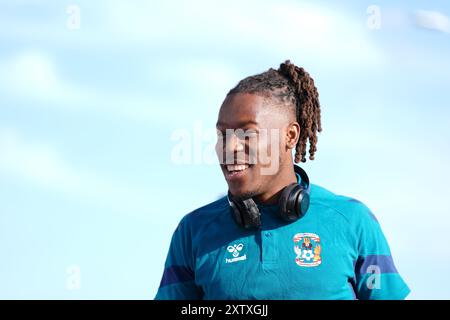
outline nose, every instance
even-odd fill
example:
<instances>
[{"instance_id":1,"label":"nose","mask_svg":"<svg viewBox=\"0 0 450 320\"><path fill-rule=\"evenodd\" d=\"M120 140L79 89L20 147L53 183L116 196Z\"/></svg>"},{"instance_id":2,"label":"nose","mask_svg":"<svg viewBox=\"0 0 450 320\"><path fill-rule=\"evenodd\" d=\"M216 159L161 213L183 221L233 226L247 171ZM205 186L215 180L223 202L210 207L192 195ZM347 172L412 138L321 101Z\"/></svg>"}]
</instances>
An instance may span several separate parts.
<instances>
[{"instance_id":1,"label":"nose","mask_svg":"<svg viewBox=\"0 0 450 320\"><path fill-rule=\"evenodd\" d=\"M246 156L245 155L246 146L245 145L245 140L241 139L235 132L231 132L224 135L219 134L218 139L216 146L216 150L219 160L221 164L230 164L239 163L245 161Z\"/></svg>"},{"instance_id":2,"label":"nose","mask_svg":"<svg viewBox=\"0 0 450 320\"><path fill-rule=\"evenodd\" d=\"M235 133L233 133L227 137L225 144L225 150L227 153L231 153L240 152L244 151L244 143L237 137Z\"/></svg>"}]
</instances>

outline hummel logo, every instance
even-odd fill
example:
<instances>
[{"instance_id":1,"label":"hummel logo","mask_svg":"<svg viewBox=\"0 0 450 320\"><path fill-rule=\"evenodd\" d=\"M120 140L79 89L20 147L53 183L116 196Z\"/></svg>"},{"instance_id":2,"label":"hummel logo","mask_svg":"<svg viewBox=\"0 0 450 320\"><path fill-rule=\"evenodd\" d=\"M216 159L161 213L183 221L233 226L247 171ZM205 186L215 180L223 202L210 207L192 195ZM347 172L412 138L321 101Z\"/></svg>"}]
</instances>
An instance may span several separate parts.
<instances>
[{"instance_id":1,"label":"hummel logo","mask_svg":"<svg viewBox=\"0 0 450 320\"><path fill-rule=\"evenodd\" d=\"M229 258L224 259L227 260L224 262L228 263L231 263L239 261L246 260L246 255L244 254L243 256L239 256L244 247L245 246L241 243L237 244L231 245L227 247L227 251L232 254L233 258L229 259Z\"/></svg>"},{"instance_id":2,"label":"hummel logo","mask_svg":"<svg viewBox=\"0 0 450 320\"><path fill-rule=\"evenodd\" d=\"M237 257L239 256L239 252L243 249L243 244L241 243L237 245L236 244L233 246L229 245L227 249L231 254L232 252L233 257Z\"/></svg>"}]
</instances>

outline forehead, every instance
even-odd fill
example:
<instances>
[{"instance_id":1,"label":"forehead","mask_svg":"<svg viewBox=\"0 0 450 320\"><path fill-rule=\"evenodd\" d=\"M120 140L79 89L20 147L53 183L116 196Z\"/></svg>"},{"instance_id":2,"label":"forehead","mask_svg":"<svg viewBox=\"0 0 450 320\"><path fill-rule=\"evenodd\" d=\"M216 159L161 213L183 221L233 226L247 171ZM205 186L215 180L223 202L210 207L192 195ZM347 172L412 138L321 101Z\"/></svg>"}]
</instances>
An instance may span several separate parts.
<instances>
[{"instance_id":1,"label":"forehead","mask_svg":"<svg viewBox=\"0 0 450 320\"><path fill-rule=\"evenodd\" d=\"M223 128L239 128L248 125L256 125L263 128L279 127L279 123L282 118L285 118L278 106L272 105L270 99L255 94L243 93L228 95L220 108L218 119L217 126Z\"/></svg>"}]
</instances>

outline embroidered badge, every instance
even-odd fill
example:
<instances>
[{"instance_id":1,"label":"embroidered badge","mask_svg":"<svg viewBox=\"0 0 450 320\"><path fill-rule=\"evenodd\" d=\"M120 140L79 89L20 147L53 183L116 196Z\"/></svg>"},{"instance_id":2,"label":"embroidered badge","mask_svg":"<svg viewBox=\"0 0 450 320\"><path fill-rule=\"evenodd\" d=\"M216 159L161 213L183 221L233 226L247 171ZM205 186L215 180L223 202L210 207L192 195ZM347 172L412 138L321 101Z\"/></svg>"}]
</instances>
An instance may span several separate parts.
<instances>
[{"instance_id":1,"label":"embroidered badge","mask_svg":"<svg viewBox=\"0 0 450 320\"><path fill-rule=\"evenodd\" d=\"M320 265L322 261L321 256L321 250L320 237L313 233L297 233L293 238L294 244L294 251L296 254L295 262L300 266L307 267L312 267Z\"/></svg>"}]
</instances>

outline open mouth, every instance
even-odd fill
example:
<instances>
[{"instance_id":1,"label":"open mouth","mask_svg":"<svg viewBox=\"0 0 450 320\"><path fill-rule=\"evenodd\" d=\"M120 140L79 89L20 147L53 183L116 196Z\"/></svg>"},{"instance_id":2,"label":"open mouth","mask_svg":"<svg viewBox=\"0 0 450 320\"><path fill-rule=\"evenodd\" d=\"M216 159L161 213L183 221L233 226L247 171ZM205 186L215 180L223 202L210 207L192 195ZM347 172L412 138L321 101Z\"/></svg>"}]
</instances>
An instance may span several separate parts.
<instances>
[{"instance_id":1,"label":"open mouth","mask_svg":"<svg viewBox=\"0 0 450 320\"><path fill-rule=\"evenodd\" d=\"M237 165L226 165L226 168L228 172L238 172L246 170L249 166L248 164L241 164Z\"/></svg>"},{"instance_id":2,"label":"open mouth","mask_svg":"<svg viewBox=\"0 0 450 320\"><path fill-rule=\"evenodd\" d=\"M231 179L244 177L247 172L253 165L245 164L236 164L238 165L232 164L234 165L223 165L224 171L227 179Z\"/></svg>"}]
</instances>

